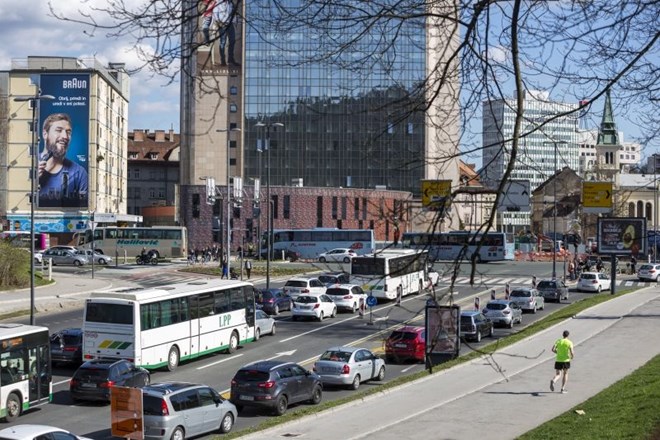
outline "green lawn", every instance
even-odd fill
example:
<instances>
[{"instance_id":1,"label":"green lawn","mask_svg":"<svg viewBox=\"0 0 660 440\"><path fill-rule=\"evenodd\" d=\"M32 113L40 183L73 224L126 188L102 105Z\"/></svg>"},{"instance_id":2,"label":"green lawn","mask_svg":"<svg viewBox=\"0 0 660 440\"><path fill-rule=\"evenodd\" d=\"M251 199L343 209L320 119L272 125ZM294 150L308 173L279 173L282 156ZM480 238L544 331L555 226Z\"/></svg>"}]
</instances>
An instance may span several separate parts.
<instances>
[{"instance_id":1,"label":"green lawn","mask_svg":"<svg viewBox=\"0 0 660 440\"><path fill-rule=\"evenodd\" d=\"M610 439L614 440L631 439L660 439L660 356L656 356L645 365L615 384L569 411L520 437L521 440L533 440L567 438L574 440ZM579 415L576 410L583 410L585 415Z\"/></svg>"}]
</instances>

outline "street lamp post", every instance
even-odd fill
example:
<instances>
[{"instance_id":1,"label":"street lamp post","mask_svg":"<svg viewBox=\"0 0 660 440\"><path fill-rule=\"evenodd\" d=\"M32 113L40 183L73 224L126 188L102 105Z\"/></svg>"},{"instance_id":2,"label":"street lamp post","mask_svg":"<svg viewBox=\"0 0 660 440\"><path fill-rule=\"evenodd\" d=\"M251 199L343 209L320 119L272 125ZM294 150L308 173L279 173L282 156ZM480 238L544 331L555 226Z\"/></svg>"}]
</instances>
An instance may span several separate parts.
<instances>
[{"instance_id":1,"label":"street lamp post","mask_svg":"<svg viewBox=\"0 0 660 440\"><path fill-rule=\"evenodd\" d=\"M35 308L35 265L34 261L35 249L35 203L37 202L38 180L38 171L37 154L39 138L38 134L37 119L38 113L37 108L41 100L53 100L56 98L52 95L42 95L40 87L37 85L34 96L17 97L13 100L17 102L30 102L32 109L32 120L31 124L32 132L31 162L30 197L30 237L31 241L30 270L30 325L35 325L35 319L34 314Z\"/></svg>"},{"instance_id":2,"label":"street lamp post","mask_svg":"<svg viewBox=\"0 0 660 440\"><path fill-rule=\"evenodd\" d=\"M216 132L221 133L227 133L226 152L226 179L227 201L226 229L227 247L227 277L230 278L230 267L231 245L231 224L232 206L230 190L230 136L231 132L240 132L241 128L232 128L230 129L217 129Z\"/></svg>"},{"instance_id":3,"label":"street lamp post","mask_svg":"<svg viewBox=\"0 0 660 440\"><path fill-rule=\"evenodd\" d=\"M267 255L266 276L266 289L270 289L270 272L271 250L272 218L271 201L270 192L271 174L270 151L270 131L271 127L284 127L284 124L278 122L266 123L259 122L254 126L264 128L265 132L265 140L263 148L265 148L267 152L266 161L267 173L266 180L267 220L267 247L266 251Z\"/></svg>"}]
</instances>

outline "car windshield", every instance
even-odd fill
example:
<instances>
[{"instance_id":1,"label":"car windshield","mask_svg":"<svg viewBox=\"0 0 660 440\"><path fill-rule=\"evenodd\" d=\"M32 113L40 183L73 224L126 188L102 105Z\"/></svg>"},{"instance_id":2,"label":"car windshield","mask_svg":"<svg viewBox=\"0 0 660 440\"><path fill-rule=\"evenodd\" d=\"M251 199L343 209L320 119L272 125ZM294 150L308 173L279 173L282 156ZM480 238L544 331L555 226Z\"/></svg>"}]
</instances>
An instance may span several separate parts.
<instances>
[{"instance_id":1,"label":"car windshield","mask_svg":"<svg viewBox=\"0 0 660 440\"><path fill-rule=\"evenodd\" d=\"M152 415L161 416L164 405L164 401L160 398L153 396L148 395L143 393L143 411L144 415Z\"/></svg>"},{"instance_id":2,"label":"car windshield","mask_svg":"<svg viewBox=\"0 0 660 440\"><path fill-rule=\"evenodd\" d=\"M265 299L269 299L273 298L273 294L270 292L266 291L262 291L261 294L262 298Z\"/></svg>"},{"instance_id":3,"label":"car windshield","mask_svg":"<svg viewBox=\"0 0 660 440\"><path fill-rule=\"evenodd\" d=\"M461 316L460 320L461 324L472 324L472 317L470 316Z\"/></svg>"},{"instance_id":4,"label":"car windshield","mask_svg":"<svg viewBox=\"0 0 660 440\"><path fill-rule=\"evenodd\" d=\"M94 380L103 380L107 379L109 374L109 370L105 369L84 368L80 368L74 375L77 379Z\"/></svg>"},{"instance_id":5,"label":"car windshield","mask_svg":"<svg viewBox=\"0 0 660 440\"><path fill-rule=\"evenodd\" d=\"M305 281L298 281L290 280L286 282L285 287L307 287L307 282Z\"/></svg>"},{"instance_id":6,"label":"car windshield","mask_svg":"<svg viewBox=\"0 0 660 440\"><path fill-rule=\"evenodd\" d=\"M486 308L490 310L503 310L507 308L507 306L506 304L496 303L490 303L488 304L487 304Z\"/></svg>"},{"instance_id":7,"label":"car windshield","mask_svg":"<svg viewBox=\"0 0 660 440\"><path fill-rule=\"evenodd\" d=\"M305 296L299 296L296 300L297 303L316 303L318 300L318 298L304 295Z\"/></svg>"},{"instance_id":8,"label":"car windshield","mask_svg":"<svg viewBox=\"0 0 660 440\"><path fill-rule=\"evenodd\" d=\"M594 274L590 274L586 273L588 274L583 274L581 275L581 279L596 279L596 275Z\"/></svg>"},{"instance_id":9,"label":"car windshield","mask_svg":"<svg viewBox=\"0 0 660 440\"><path fill-rule=\"evenodd\" d=\"M349 293L347 289L337 288L329 288L326 290L326 294L329 295L340 296L346 295Z\"/></svg>"},{"instance_id":10,"label":"car windshield","mask_svg":"<svg viewBox=\"0 0 660 440\"><path fill-rule=\"evenodd\" d=\"M640 270L648 270L653 269L653 266L651 265L642 265L640 268Z\"/></svg>"},{"instance_id":11,"label":"car windshield","mask_svg":"<svg viewBox=\"0 0 660 440\"><path fill-rule=\"evenodd\" d=\"M544 288L556 288L556 286L555 282L547 281L542 281L538 284L537 288L541 289Z\"/></svg>"},{"instance_id":12,"label":"car windshield","mask_svg":"<svg viewBox=\"0 0 660 440\"><path fill-rule=\"evenodd\" d=\"M511 294L512 297L531 297L531 292L529 291L515 290L517 291L513 291Z\"/></svg>"},{"instance_id":13,"label":"car windshield","mask_svg":"<svg viewBox=\"0 0 660 440\"><path fill-rule=\"evenodd\" d=\"M338 280L338 278L333 276L322 275L318 278L321 282L326 283L336 283Z\"/></svg>"},{"instance_id":14,"label":"car windshield","mask_svg":"<svg viewBox=\"0 0 660 440\"><path fill-rule=\"evenodd\" d=\"M63 345L77 345L81 344L81 335L74 335L66 334L61 336L61 338Z\"/></svg>"},{"instance_id":15,"label":"car windshield","mask_svg":"<svg viewBox=\"0 0 660 440\"><path fill-rule=\"evenodd\" d=\"M320 360L331 361L345 362L349 362L351 356L350 352L327 350L320 358Z\"/></svg>"},{"instance_id":16,"label":"car windshield","mask_svg":"<svg viewBox=\"0 0 660 440\"><path fill-rule=\"evenodd\" d=\"M418 333L412 332L395 331L390 335L389 339L394 340L413 340L416 338L417 334Z\"/></svg>"},{"instance_id":17,"label":"car windshield","mask_svg":"<svg viewBox=\"0 0 660 440\"><path fill-rule=\"evenodd\" d=\"M242 369L237 372L235 378L238 381L258 382L267 381L269 378L269 373L257 370L247 369Z\"/></svg>"}]
</instances>

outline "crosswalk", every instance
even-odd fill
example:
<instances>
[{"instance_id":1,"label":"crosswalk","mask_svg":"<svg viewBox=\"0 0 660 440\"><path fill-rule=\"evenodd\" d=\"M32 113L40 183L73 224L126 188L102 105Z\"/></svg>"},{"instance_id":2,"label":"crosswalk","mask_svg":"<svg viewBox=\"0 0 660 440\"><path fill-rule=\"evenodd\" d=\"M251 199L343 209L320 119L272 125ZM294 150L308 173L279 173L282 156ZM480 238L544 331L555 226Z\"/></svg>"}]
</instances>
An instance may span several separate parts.
<instances>
[{"instance_id":1,"label":"crosswalk","mask_svg":"<svg viewBox=\"0 0 660 440\"><path fill-rule=\"evenodd\" d=\"M162 271L164 272L132 274L120 277L124 280L132 282L144 287L154 287L186 282L208 278L211 279L220 279L217 277L200 274L174 271ZM255 284L266 282L266 277L252 277L249 281L244 276L244 281L248 281Z\"/></svg>"},{"instance_id":2,"label":"crosswalk","mask_svg":"<svg viewBox=\"0 0 660 440\"><path fill-rule=\"evenodd\" d=\"M490 277L482 276L474 278L474 285L500 285L505 286L507 283L511 286L532 286L532 277ZM615 285L619 287L644 287L657 284L658 283L653 282L625 279L617 279ZM457 277L454 283L456 285L470 285L470 277ZM451 284L451 278L446 276L445 277L441 277L438 283L439 286L447 286Z\"/></svg>"}]
</instances>

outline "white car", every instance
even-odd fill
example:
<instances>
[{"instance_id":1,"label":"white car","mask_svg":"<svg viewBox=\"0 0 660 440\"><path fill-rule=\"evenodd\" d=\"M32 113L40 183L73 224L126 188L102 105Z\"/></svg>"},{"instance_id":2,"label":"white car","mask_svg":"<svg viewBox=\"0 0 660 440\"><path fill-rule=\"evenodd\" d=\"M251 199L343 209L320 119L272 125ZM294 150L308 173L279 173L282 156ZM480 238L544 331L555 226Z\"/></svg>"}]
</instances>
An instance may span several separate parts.
<instances>
[{"instance_id":1,"label":"white car","mask_svg":"<svg viewBox=\"0 0 660 440\"><path fill-rule=\"evenodd\" d=\"M33 255L35 264L42 264L43 260L43 254L44 253L35 251L35 252Z\"/></svg>"},{"instance_id":2,"label":"white car","mask_svg":"<svg viewBox=\"0 0 660 440\"><path fill-rule=\"evenodd\" d=\"M8 440L29 440L42 439L65 440L91 440L87 438L75 435L65 430L55 427L45 425L29 424L20 424L0 430L0 438Z\"/></svg>"},{"instance_id":3,"label":"white car","mask_svg":"<svg viewBox=\"0 0 660 440\"><path fill-rule=\"evenodd\" d=\"M350 310L355 314L362 303L366 306L367 295L360 286L351 284L338 284L327 287L326 293L333 301L339 309L345 309Z\"/></svg>"},{"instance_id":4,"label":"white car","mask_svg":"<svg viewBox=\"0 0 660 440\"><path fill-rule=\"evenodd\" d=\"M611 290L611 280L607 274L596 272L583 272L578 280L577 287L577 291L587 291L600 293L603 290Z\"/></svg>"},{"instance_id":5,"label":"white car","mask_svg":"<svg viewBox=\"0 0 660 440\"><path fill-rule=\"evenodd\" d=\"M319 254L319 262L323 263L328 262L337 262L350 263L353 257L357 256L357 253L353 249L347 248L338 248Z\"/></svg>"},{"instance_id":6,"label":"white car","mask_svg":"<svg viewBox=\"0 0 660 440\"><path fill-rule=\"evenodd\" d=\"M321 321L327 316L334 318L337 313L337 307L336 305L329 296L323 293L324 294L307 294L299 295L293 303L292 314L292 321L302 317L310 317Z\"/></svg>"},{"instance_id":7,"label":"white car","mask_svg":"<svg viewBox=\"0 0 660 440\"><path fill-rule=\"evenodd\" d=\"M427 273L428 275L428 279L434 287L438 285L440 278L440 276L438 272L432 269L429 269Z\"/></svg>"},{"instance_id":8,"label":"white car","mask_svg":"<svg viewBox=\"0 0 660 440\"><path fill-rule=\"evenodd\" d=\"M274 335L276 334L276 323L274 318L273 318L262 310L256 310L255 335L254 339L256 341L260 339L260 336L267 334Z\"/></svg>"},{"instance_id":9,"label":"white car","mask_svg":"<svg viewBox=\"0 0 660 440\"><path fill-rule=\"evenodd\" d=\"M311 278L295 277L288 280L283 287L284 294L290 296L294 301L299 295L306 294L326 294L326 285L317 278Z\"/></svg>"},{"instance_id":10,"label":"white car","mask_svg":"<svg viewBox=\"0 0 660 440\"><path fill-rule=\"evenodd\" d=\"M637 276L640 281L658 281L660 274L660 264L644 264L640 266Z\"/></svg>"}]
</instances>

